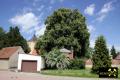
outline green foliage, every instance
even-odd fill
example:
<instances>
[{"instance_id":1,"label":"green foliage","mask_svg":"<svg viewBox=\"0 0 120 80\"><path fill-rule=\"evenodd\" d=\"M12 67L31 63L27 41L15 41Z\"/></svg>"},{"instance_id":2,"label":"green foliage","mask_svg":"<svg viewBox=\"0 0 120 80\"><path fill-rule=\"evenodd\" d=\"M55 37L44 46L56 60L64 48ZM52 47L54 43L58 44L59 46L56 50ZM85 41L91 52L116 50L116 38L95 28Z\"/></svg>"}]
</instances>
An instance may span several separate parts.
<instances>
[{"instance_id":1,"label":"green foliage","mask_svg":"<svg viewBox=\"0 0 120 80\"><path fill-rule=\"evenodd\" d=\"M67 69L65 70L42 70L41 73L46 75L50 75L63 76L77 77L93 78L97 78L100 77L96 74L91 73L90 70L91 69L78 69L80 70L69 69L71 70ZM93 79L94 80L99 80L97 79ZM75 80L77 79L72 79ZM87 80L87 79L86 78L86 80ZM91 80L92 80L92 79L91 79Z\"/></svg>"},{"instance_id":2,"label":"green foliage","mask_svg":"<svg viewBox=\"0 0 120 80\"><path fill-rule=\"evenodd\" d=\"M117 55L116 51L113 45L111 49L111 53L113 60Z\"/></svg>"},{"instance_id":3,"label":"green foliage","mask_svg":"<svg viewBox=\"0 0 120 80\"><path fill-rule=\"evenodd\" d=\"M2 27L0 27L0 33L5 33Z\"/></svg>"},{"instance_id":4,"label":"green foliage","mask_svg":"<svg viewBox=\"0 0 120 80\"><path fill-rule=\"evenodd\" d=\"M90 47L89 46L87 53L86 52L85 57L89 59L90 58L91 60L92 56L93 52L94 54L94 49Z\"/></svg>"},{"instance_id":5,"label":"green foliage","mask_svg":"<svg viewBox=\"0 0 120 80\"><path fill-rule=\"evenodd\" d=\"M61 53L58 49L53 49L53 50L48 53L50 54L46 54L45 57L45 61L47 68L60 69L66 69L69 65L70 63L69 58L68 58L63 54L65 53Z\"/></svg>"},{"instance_id":6,"label":"green foliage","mask_svg":"<svg viewBox=\"0 0 120 80\"><path fill-rule=\"evenodd\" d=\"M42 39L39 39L37 43L36 49L42 49L46 51L47 52L51 51L51 50L56 47L59 48L65 47L63 48L71 49L72 46L74 50L75 55L74 53L74 55L77 57L85 57L85 53L87 53L87 50L89 46L89 35L90 35L87 28L85 21L85 17L77 10L76 9L74 10L62 8L59 9L53 12L53 14L48 17L45 22L46 26L45 34L42 37Z\"/></svg>"},{"instance_id":7,"label":"green foliage","mask_svg":"<svg viewBox=\"0 0 120 80\"><path fill-rule=\"evenodd\" d=\"M9 45L8 35L6 33L2 28L1 26L0 28L0 49L5 48L3 47L8 47Z\"/></svg>"},{"instance_id":8,"label":"green foliage","mask_svg":"<svg viewBox=\"0 0 120 80\"><path fill-rule=\"evenodd\" d=\"M10 27L10 29L8 33L7 33L9 41L9 46L21 46L26 53L28 53L30 50L28 46L27 42L21 34L20 35L19 28L17 27Z\"/></svg>"},{"instance_id":9,"label":"green foliage","mask_svg":"<svg viewBox=\"0 0 120 80\"><path fill-rule=\"evenodd\" d=\"M1 27L0 28L0 49L4 47L4 38L3 40L5 33Z\"/></svg>"},{"instance_id":10,"label":"green foliage","mask_svg":"<svg viewBox=\"0 0 120 80\"><path fill-rule=\"evenodd\" d=\"M82 59L74 58L76 59L71 60L71 63L69 67L71 69L85 69L85 61Z\"/></svg>"},{"instance_id":11,"label":"green foliage","mask_svg":"<svg viewBox=\"0 0 120 80\"><path fill-rule=\"evenodd\" d=\"M6 47L17 46L21 46L26 53L30 51L29 46L28 48L27 42L20 33L19 30L19 28L17 27L10 27L10 29L8 33L4 33L6 32L1 28L0 29L0 49Z\"/></svg>"},{"instance_id":12,"label":"green foliage","mask_svg":"<svg viewBox=\"0 0 120 80\"><path fill-rule=\"evenodd\" d=\"M95 42L95 46L94 49L95 49L94 53L92 57L93 64L92 68L92 72L98 73L99 71L99 67L110 67L111 65L111 60L109 54L109 52L106 45L106 42L103 36L99 36Z\"/></svg>"}]
</instances>

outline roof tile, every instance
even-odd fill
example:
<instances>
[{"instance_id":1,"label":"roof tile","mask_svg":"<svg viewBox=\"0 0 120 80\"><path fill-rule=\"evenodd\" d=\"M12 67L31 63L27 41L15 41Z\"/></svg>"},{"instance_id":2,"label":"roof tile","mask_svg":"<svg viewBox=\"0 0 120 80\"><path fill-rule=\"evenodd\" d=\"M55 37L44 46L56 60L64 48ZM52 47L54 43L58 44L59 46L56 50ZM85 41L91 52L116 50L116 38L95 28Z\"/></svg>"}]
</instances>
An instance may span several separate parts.
<instances>
[{"instance_id":1,"label":"roof tile","mask_svg":"<svg viewBox=\"0 0 120 80\"><path fill-rule=\"evenodd\" d=\"M0 59L8 58L17 51L20 47L21 46L17 46L13 47L7 47L0 50Z\"/></svg>"}]
</instances>

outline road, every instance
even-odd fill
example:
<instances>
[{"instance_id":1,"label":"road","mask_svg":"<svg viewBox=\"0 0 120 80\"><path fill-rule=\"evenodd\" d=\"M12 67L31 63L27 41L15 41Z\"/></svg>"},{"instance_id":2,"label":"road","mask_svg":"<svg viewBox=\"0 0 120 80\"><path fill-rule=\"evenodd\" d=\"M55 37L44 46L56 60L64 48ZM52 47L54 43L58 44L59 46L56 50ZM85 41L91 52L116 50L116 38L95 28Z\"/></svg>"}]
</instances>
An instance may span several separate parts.
<instances>
[{"instance_id":1,"label":"road","mask_svg":"<svg viewBox=\"0 0 120 80\"><path fill-rule=\"evenodd\" d=\"M56 76L43 75L39 73L28 73L18 72L4 71L0 71L0 80L119 80L117 79L107 79L101 78L103 79L95 78L84 78L74 77L70 77Z\"/></svg>"}]
</instances>

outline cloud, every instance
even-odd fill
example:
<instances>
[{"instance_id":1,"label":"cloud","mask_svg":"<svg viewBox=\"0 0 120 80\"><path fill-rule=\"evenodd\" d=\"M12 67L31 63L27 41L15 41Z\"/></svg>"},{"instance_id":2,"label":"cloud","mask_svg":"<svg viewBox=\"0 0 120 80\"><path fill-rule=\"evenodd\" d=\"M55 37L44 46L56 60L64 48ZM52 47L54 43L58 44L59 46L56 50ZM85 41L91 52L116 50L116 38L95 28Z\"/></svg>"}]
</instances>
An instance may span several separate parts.
<instances>
[{"instance_id":1,"label":"cloud","mask_svg":"<svg viewBox=\"0 0 120 80\"><path fill-rule=\"evenodd\" d=\"M40 25L41 16L42 14L43 16L43 12L40 16L36 16L34 13L30 12L29 13L25 13L21 14L15 16L9 20L10 22L11 23L16 26L19 26L21 30L21 32L27 33L28 34L32 34L34 31L37 36L43 35L46 28L44 24ZM39 17L40 19L38 19Z\"/></svg>"},{"instance_id":2,"label":"cloud","mask_svg":"<svg viewBox=\"0 0 120 80\"><path fill-rule=\"evenodd\" d=\"M97 15L98 15L97 19L95 20L102 22L109 12L113 10L113 4L112 6L113 2L114 1L111 1L107 3L103 5L103 6L100 11L99 11Z\"/></svg>"},{"instance_id":3,"label":"cloud","mask_svg":"<svg viewBox=\"0 0 120 80\"><path fill-rule=\"evenodd\" d=\"M103 15L99 15L99 18L98 16L96 20L100 22L102 22L106 16L106 14L101 14Z\"/></svg>"},{"instance_id":4,"label":"cloud","mask_svg":"<svg viewBox=\"0 0 120 80\"><path fill-rule=\"evenodd\" d=\"M114 45L115 48L117 52L120 52L120 45ZM113 45L110 45L109 43L108 48L110 51Z\"/></svg>"},{"instance_id":5,"label":"cloud","mask_svg":"<svg viewBox=\"0 0 120 80\"><path fill-rule=\"evenodd\" d=\"M95 6L95 4L90 4L92 5L87 6L85 10L84 9L84 13L90 15L90 16L94 14Z\"/></svg>"},{"instance_id":6,"label":"cloud","mask_svg":"<svg viewBox=\"0 0 120 80\"><path fill-rule=\"evenodd\" d=\"M105 4L104 4L102 8L99 13L100 14L102 14L107 13L113 9L112 4L114 2L109 2Z\"/></svg>"},{"instance_id":7,"label":"cloud","mask_svg":"<svg viewBox=\"0 0 120 80\"><path fill-rule=\"evenodd\" d=\"M37 15L36 17L35 14L31 12L27 13L25 13L23 14L17 15L9 20L13 25L17 25L21 27L23 27L21 28L25 31L33 27L38 26L39 22L38 17L37 19Z\"/></svg>"},{"instance_id":8,"label":"cloud","mask_svg":"<svg viewBox=\"0 0 120 80\"><path fill-rule=\"evenodd\" d=\"M95 44L95 40L91 39L90 42L90 47L94 48Z\"/></svg>"},{"instance_id":9,"label":"cloud","mask_svg":"<svg viewBox=\"0 0 120 80\"><path fill-rule=\"evenodd\" d=\"M89 30L89 32L91 32L95 31L95 29L93 25L89 25L87 26Z\"/></svg>"},{"instance_id":10,"label":"cloud","mask_svg":"<svg viewBox=\"0 0 120 80\"><path fill-rule=\"evenodd\" d=\"M33 9L31 8L25 7L20 11L23 13L27 13L33 11Z\"/></svg>"},{"instance_id":11,"label":"cloud","mask_svg":"<svg viewBox=\"0 0 120 80\"><path fill-rule=\"evenodd\" d=\"M37 37L38 36L43 35L45 31L46 27L43 23L40 27L36 27L35 29Z\"/></svg>"},{"instance_id":12,"label":"cloud","mask_svg":"<svg viewBox=\"0 0 120 80\"><path fill-rule=\"evenodd\" d=\"M116 51L119 51L120 53L120 46L115 46Z\"/></svg>"}]
</instances>

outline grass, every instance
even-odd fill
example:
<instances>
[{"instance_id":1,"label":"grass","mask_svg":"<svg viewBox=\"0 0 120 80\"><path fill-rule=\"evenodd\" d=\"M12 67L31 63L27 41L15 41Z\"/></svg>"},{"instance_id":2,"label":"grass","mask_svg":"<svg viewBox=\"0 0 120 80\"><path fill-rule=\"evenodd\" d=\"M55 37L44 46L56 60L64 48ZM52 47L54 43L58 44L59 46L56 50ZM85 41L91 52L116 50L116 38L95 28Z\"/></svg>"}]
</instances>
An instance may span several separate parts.
<instances>
[{"instance_id":1,"label":"grass","mask_svg":"<svg viewBox=\"0 0 120 80\"><path fill-rule=\"evenodd\" d=\"M94 78L92 77L97 78L98 78L98 75L90 73L90 69L83 69L79 70L44 70L41 72L42 74L51 75L61 76L65 76L78 77L89 77Z\"/></svg>"},{"instance_id":2,"label":"grass","mask_svg":"<svg viewBox=\"0 0 120 80\"><path fill-rule=\"evenodd\" d=\"M120 80L120 69L119 67L118 73L118 77Z\"/></svg>"},{"instance_id":3,"label":"grass","mask_svg":"<svg viewBox=\"0 0 120 80\"><path fill-rule=\"evenodd\" d=\"M90 72L92 70L88 69L82 69L80 70L44 70L40 73L47 75L51 75L60 76L66 76L77 77L81 77L92 78L96 78L100 77L96 74L94 74ZM119 68L118 77L120 80L120 70Z\"/></svg>"}]
</instances>

